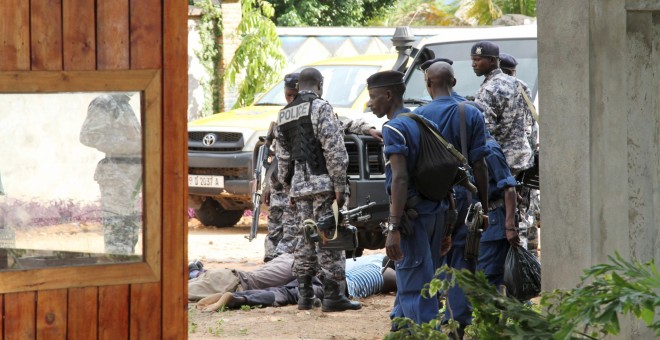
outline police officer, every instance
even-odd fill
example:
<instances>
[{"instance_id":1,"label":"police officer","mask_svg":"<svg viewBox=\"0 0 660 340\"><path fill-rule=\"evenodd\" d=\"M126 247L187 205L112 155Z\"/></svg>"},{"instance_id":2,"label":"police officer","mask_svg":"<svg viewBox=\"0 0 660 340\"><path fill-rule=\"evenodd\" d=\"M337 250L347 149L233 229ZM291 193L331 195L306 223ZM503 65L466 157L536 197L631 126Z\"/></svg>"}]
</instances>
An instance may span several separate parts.
<instances>
[{"instance_id":1,"label":"police officer","mask_svg":"<svg viewBox=\"0 0 660 340\"><path fill-rule=\"evenodd\" d=\"M94 179L98 184L101 192L102 220L104 229L105 252L113 254L133 254L139 237L141 214L139 214L136 206L142 187L141 129L140 124L129 102L130 98L127 94L113 94L111 95L101 95L92 100L89 105L86 119L82 126L79 138L82 144L95 148L105 153L105 158L99 161L95 170Z\"/></svg>"},{"instance_id":2,"label":"police officer","mask_svg":"<svg viewBox=\"0 0 660 340\"><path fill-rule=\"evenodd\" d=\"M418 324L424 323L436 318L438 313L438 299L434 297L424 298L420 293L425 284L433 280L435 271L440 265L440 248L445 234L444 213L448 205L447 201L437 202L424 199L415 188L410 176L417 162L420 145L420 133L417 123L412 119L399 114L411 111L403 107L403 94L405 90L402 73L395 71L382 71L372 75L366 80L370 99L369 104L374 114L381 119L385 115L390 120L383 125L382 131L386 161L386 191L390 197L389 214L387 225L386 253L391 260L395 261L397 290L394 306L390 314L390 318L408 317ZM418 200L413 209L417 212L417 218L411 219L403 215L410 200ZM402 237L401 230L408 222L411 232ZM398 329L396 324L392 324L393 332Z\"/></svg>"},{"instance_id":3,"label":"police officer","mask_svg":"<svg viewBox=\"0 0 660 340\"><path fill-rule=\"evenodd\" d=\"M515 176L522 171L529 168L533 165L533 151L527 133L532 123L531 112L518 88L518 82L513 78L503 73L499 65L499 46L489 41L483 41L472 45L471 52L472 66L476 76L484 76L485 79L475 97L475 102L482 104L486 108L485 117L487 129L501 146L513 175Z\"/></svg>"},{"instance_id":4,"label":"police officer","mask_svg":"<svg viewBox=\"0 0 660 340\"><path fill-rule=\"evenodd\" d=\"M266 172L272 174L269 178L269 191L264 194L269 205L268 228L268 233L265 240L265 249L264 262L268 262L275 257L284 253L292 253L295 248L297 238L296 237L298 228L294 221L295 211L295 206L289 204L288 193L290 189L287 185L278 181L277 176L277 161L275 157L270 166L275 170ZM342 130L346 133L369 135L377 139L382 141L382 133L363 119L352 120L347 118L339 118L342 125ZM291 103L299 92L298 87L299 73L291 73L284 76L284 93L287 104ZM276 150L277 144L276 142L272 144L272 150ZM277 129L274 129L272 139L277 133Z\"/></svg>"},{"instance_id":5,"label":"police officer","mask_svg":"<svg viewBox=\"0 0 660 340\"><path fill-rule=\"evenodd\" d=\"M520 239L515 221L517 193L516 188L517 183L510 171L504 155L499 145L489 134L486 145L487 149L486 161L489 173L489 226L483 233L481 238L477 268L483 270L489 282L497 287L505 283L503 277L506 256L511 246L520 246Z\"/></svg>"},{"instance_id":6,"label":"police officer","mask_svg":"<svg viewBox=\"0 0 660 340\"><path fill-rule=\"evenodd\" d=\"M459 101L453 95L453 86L456 82L452 66L444 62L435 62L427 68L425 78L427 90L433 99L430 103L416 109L415 112L436 123L443 137L450 143L459 150L463 149L461 134L461 122L459 110ZM483 207L488 207L488 168L485 162L486 148L486 134L485 125L482 113L474 105L463 105L465 117L465 138L468 163L472 168L480 201ZM454 187L456 204L458 211L457 223L452 233L452 246L445 260L449 267L457 269L468 269L475 272L476 266L476 259L465 259L464 254L468 231L464 221L470 204L474 203L471 193L461 186ZM459 322L460 326L458 333L461 339L465 327L472 322L472 311L464 294L460 287L456 286L448 290L447 297L451 310L447 309L445 314L444 321L452 317Z\"/></svg>"},{"instance_id":7,"label":"police officer","mask_svg":"<svg viewBox=\"0 0 660 340\"><path fill-rule=\"evenodd\" d=\"M299 92L293 101L280 111L278 118L278 129L276 154L278 161L278 181L291 185L290 198L296 206L296 225L300 225L306 219L318 220L332 214L332 205L335 200L339 208L345 203L348 156L344 143L341 125L331 105L321 98L323 82L322 74L316 68L307 68L301 71L298 84ZM304 310L313 308L315 300L311 284L312 277L321 269L325 288L322 311L341 311L349 309L360 309L361 305L346 298L342 284L345 280L345 255L343 251L336 251L317 248L314 242L305 243L301 227L294 253L294 270L299 283L298 309Z\"/></svg>"},{"instance_id":8,"label":"police officer","mask_svg":"<svg viewBox=\"0 0 660 340\"><path fill-rule=\"evenodd\" d=\"M298 227L295 223L295 207L291 205L288 197L289 187L277 179L277 160L275 156L267 171L269 184L269 192L263 194L269 204L268 227L268 231L265 240L265 247L264 262L268 262L279 255L286 253L293 253L296 244ZM287 104L291 103L298 93L298 85L299 73L291 73L284 76L284 93ZM272 142L276 134L276 129L273 129L273 136L269 136ZM274 151L277 146L274 142L271 147L271 151Z\"/></svg>"},{"instance_id":9,"label":"police officer","mask_svg":"<svg viewBox=\"0 0 660 340\"><path fill-rule=\"evenodd\" d=\"M540 190L532 189L526 186L521 186L518 193L520 198L518 206L519 222L521 237L524 246L537 256L538 250L538 232L536 225L540 219ZM517 60L511 55L501 52L500 55L500 67L504 73L513 77L517 80L519 93L524 96L525 102L532 112L532 116L527 118L532 120L532 124L525 124L528 137L532 146L532 150L537 151L539 143L538 126L536 111L531 100L531 92L527 84L516 76L516 68L518 64Z\"/></svg>"}]
</instances>

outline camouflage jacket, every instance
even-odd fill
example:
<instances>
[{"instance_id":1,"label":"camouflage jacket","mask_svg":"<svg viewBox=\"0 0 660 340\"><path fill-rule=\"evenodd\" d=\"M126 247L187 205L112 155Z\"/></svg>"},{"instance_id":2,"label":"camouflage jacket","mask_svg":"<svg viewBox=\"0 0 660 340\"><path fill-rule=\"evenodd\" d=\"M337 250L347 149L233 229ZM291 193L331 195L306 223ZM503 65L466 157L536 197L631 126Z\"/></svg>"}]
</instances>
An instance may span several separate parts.
<instances>
[{"instance_id":1,"label":"camouflage jacket","mask_svg":"<svg viewBox=\"0 0 660 340\"><path fill-rule=\"evenodd\" d=\"M519 88L517 79L503 73L499 68L488 73L475 98L475 102L482 104L486 109L485 116L486 128L501 146L512 172L515 173L533 166L533 152L527 135L532 128L528 125L532 123L531 113Z\"/></svg>"},{"instance_id":2,"label":"camouflage jacket","mask_svg":"<svg viewBox=\"0 0 660 340\"><path fill-rule=\"evenodd\" d=\"M313 175L311 169L307 163L299 162L295 163L294 169L289 169L290 154L286 149L286 140L282 137L282 133L278 125L275 141L276 145L275 149L278 162L278 180L284 184L288 171L294 171L291 183L290 197L299 197L312 195L324 192L344 192L346 188L348 156L344 143L343 128L331 105L325 100L318 98L312 102L310 117L315 136L320 141L329 174Z\"/></svg>"}]
</instances>

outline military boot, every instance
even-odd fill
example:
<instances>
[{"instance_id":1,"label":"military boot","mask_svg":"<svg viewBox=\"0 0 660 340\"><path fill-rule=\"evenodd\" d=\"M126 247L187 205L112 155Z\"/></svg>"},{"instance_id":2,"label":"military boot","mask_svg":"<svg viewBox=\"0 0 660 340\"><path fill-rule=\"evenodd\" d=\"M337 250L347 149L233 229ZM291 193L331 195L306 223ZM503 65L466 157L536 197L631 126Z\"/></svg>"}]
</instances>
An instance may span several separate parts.
<instances>
[{"instance_id":1,"label":"military boot","mask_svg":"<svg viewBox=\"0 0 660 340\"><path fill-rule=\"evenodd\" d=\"M312 285L312 276L308 275L303 275L297 277L298 285L298 310L308 310L313 308L315 304L316 297L314 295L314 291Z\"/></svg>"},{"instance_id":2,"label":"military boot","mask_svg":"<svg viewBox=\"0 0 660 340\"><path fill-rule=\"evenodd\" d=\"M344 294L344 285L334 280L325 277L324 282L324 297L322 303L322 312L329 312L351 310L357 310L361 309L361 303L349 300Z\"/></svg>"}]
</instances>

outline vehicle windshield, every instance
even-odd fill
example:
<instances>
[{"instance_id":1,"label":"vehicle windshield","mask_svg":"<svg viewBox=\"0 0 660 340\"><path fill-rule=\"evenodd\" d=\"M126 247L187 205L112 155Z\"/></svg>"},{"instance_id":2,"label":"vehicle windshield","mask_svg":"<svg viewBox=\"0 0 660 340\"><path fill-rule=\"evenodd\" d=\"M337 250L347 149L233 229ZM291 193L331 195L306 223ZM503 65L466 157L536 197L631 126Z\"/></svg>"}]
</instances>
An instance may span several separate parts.
<instances>
[{"instance_id":1,"label":"vehicle windshield","mask_svg":"<svg viewBox=\"0 0 660 340\"><path fill-rule=\"evenodd\" d=\"M366 79L371 75L379 70L380 66L370 65L319 65L313 67L320 71L324 78L323 93L322 97L330 103L334 107L352 107L354 102L363 91L366 85ZM281 81L258 100L254 105L275 105L282 106L287 105L284 96L284 81ZM301 72L302 68L301 69L294 72Z\"/></svg>"},{"instance_id":2,"label":"vehicle windshield","mask_svg":"<svg viewBox=\"0 0 660 340\"><path fill-rule=\"evenodd\" d=\"M484 79L483 77L477 77L472 68L471 63L470 50L475 41L467 42L452 42L425 46L434 52L436 57L448 58L454 61L453 66L457 83L454 89L461 96L475 96ZM499 45L500 51L514 56L518 62L516 69L516 76L524 81L528 86L534 98L537 93L538 68L537 61L537 39L510 39L508 40L491 40ZM409 72L406 83L407 88L404 97L407 103L414 104L432 100L425 87L424 74L419 67L419 63L416 60Z\"/></svg>"}]
</instances>

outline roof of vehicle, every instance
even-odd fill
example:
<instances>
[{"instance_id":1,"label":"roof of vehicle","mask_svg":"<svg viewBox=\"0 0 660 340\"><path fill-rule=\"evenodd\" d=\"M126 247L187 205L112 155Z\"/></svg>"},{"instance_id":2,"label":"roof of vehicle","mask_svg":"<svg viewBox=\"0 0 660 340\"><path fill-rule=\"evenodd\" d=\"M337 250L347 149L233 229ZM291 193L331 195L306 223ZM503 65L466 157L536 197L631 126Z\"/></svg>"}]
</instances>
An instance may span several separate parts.
<instances>
[{"instance_id":1,"label":"roof of vehicle","mask_svg":"<svg viewBox=\"0 0 660 340\"><path fill-rule=\"evenodd\" d=\"M396 52L389 54L381 54L363 55L347 57L336 57L322 60L310 63L305 66L326 65L374 65L388 67L394 64L397 58Z\"/></svg>"},{"instance_id":2,"label":"roof of vehicle","mask_svg":"<svg viewBox=\"0 0 660 340\"><path fill-rule=\"evenodd\" d=\"M461 41L471 41L492 40L518 38L537 38L537 24L529 24L531 25L507 26L470 27L455 27L447 28L447 32L427 39L422 42L422 45L443 43Z\"/></svg>"}]
</instances>

